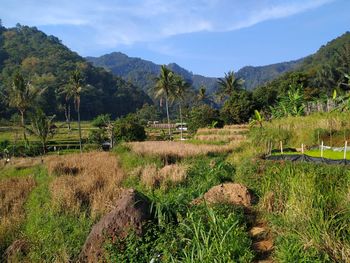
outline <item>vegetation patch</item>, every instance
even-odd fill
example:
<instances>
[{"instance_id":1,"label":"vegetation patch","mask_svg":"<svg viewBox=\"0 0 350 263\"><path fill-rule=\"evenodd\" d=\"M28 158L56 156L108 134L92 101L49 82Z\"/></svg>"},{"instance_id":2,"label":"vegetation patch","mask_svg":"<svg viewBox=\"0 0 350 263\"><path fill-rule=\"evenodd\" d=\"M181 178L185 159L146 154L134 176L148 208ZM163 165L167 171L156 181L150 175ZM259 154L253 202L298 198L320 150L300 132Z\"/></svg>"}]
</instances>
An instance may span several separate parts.
<instances>
[{"instance_id":1,"label":"vegetation patch","mask_svg":"<svg viewBox=\"0 0 350 263\"><path fill-rule=\"evenodd\" d=\"M92 217L99 216L110 210L113 203L118 197L118 194L121 183L125 177L124 173L121 168L117 159L114 155L104 152L92 152L89 153L50 157L48 161L48 170L50 174L56 176L53 180L50 186L53 202L57 206L60 211L68 211L74 214L78 214L83 211L90 213Z\"/></svg>"},{"instance_id":2,"label":"vegetation patch","mask_svg":"<svg viewBox=\"0 0 350 263\"><path fill-rule=\"evenodd\" d=\"M19 235L19 231L20 227L23 222L25 215L24 205L26 201L29 194L35 186L35 181L32 175L28 177L16 177L8 178L0 180L0 256L4 253L6 249Z\"/></svg>"}]
</instances>

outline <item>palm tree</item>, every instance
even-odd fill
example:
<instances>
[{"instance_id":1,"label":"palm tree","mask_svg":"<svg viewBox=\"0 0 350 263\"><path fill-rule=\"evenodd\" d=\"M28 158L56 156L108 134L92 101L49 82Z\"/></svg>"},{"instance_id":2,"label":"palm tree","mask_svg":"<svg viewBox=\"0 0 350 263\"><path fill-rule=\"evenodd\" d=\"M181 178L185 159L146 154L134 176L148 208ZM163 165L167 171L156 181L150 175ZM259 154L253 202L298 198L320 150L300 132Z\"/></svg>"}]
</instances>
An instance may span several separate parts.
<instances>
[{"instance_id":1,"label":"palm tree","mask_svg":"<svg viewBox=\"0 0 350 263\"><path fill-rule=\"evenodd\" d=\"M225 77L223 78L219 78L218 81L219 89L217 93L218 93L220 100L221 100L227 96L230 97L232 96L234 92L239 91L242 87L244 82L243 79L235 77L234 71L230 71L227 73L225 73Z\"/></svg>"},{"instance_id":2,"label":"palm tree","mask_svg":"<svg viewBox=\"0 0 350 263\"><path fill-rule=\"evenodd\" d=\"M154 89L155 97L156 98L165 98L168 126L169 140L171 137L170 121L169 112L169 99L172 95L174 92L175 87L174 78L174 73L164 65L162 65L159 77L156 78L156 84Z\"/></svg>"},{"instance_id":3,"label":"palm tree","mask_svg":"<svg viewBox=\"0 0 350 263\"><path fill-rule=\"evenodd\" d=\"M61 106L61 107L64 112L66 120L68 130L70 131L71 129L70 121L71 111L70 100L72 96L71 92L71 88L69 85L65 85L59 90L59 94L63 94L64 98L64 105Z\"/></svg>"},{"instance_id":4,"label":"palm tree","mask_svg":"<svg viewBox=\"0 0 350 263\"><path fill-rule=\"evenodd\" d=\"M182 110L181 106L182 102L184 99L186 91L189 87L189 85L182 77L178 75L174 75L174 84L175 86L174 91L171 95L173 100L179 100L179 109L181 125L181 140L183 140L183 125Z\"/></svg>"},{"instance_id":5,"label":"palm tree","mask_svg":"<svg viewBox=\"0 0 350 263\"><path fill-rule=\"evenodd\" d=\"M203 102L206 98L206 87L202 85L202 87L201 85L198 91L197 98L199 102Z\"/></svg>"},{"instance_id":6,"label":"palm tree","mask_svg":"<svg viewBox=\"0 0 350 263\"><path fill-rule=\"evenodd\" d=\"M81 71L77 70L76 70L71 73L71 74L69 82L70 86L69 84L66 89L66 93L69 97L73 97L74 101L75 108L77 112L78 117L78 121L79 139L80 152L82 152L82 137L81 133L80 112L80 100L83 84L83 77Z\"/></svg>"},{"instance_id":7,"label":"palm tree","mask_svg":"<svg viewBox=\"0 0 350 263\"><path fill-rule=\"evenodd\" d=\"M26 136L25 125L25 113L33 104L38 95L39 95L45 90L40 90L29 83L31 82L26 81L22 75L18 71L14 77L12 85L9 90L8 102L10 107L14 107L20 112L21 118L21 125L23 129L23 138L26 144L28 141Z\"/></svg>"},{"instance_id":8,"label":"palm tree","mask_svg":"<svg viewBox=\"0 0 350 263\"><path fill-rule=\"evenodd\" d=\"M32 115L31 120L31 127L29 128L25 128L29 131L28 132L38 137L41 142L43 151L43 155L44 154L46 153L47 143L48 139L53 137L56 132L56 127L53 122L53 120L55 116L51 116L51 117L45 115L45 114L42 110L38 109L34 115Z\"/></svg>"}]
</instances>

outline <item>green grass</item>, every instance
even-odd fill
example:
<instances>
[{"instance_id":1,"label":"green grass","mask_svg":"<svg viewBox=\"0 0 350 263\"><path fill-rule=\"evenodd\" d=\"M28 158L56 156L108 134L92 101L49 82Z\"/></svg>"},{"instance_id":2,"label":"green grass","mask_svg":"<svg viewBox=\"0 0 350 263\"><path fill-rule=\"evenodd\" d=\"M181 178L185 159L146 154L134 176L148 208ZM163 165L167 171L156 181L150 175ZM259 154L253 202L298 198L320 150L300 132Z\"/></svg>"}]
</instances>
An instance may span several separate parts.
<instances>
[{"instance_id":1,"label":"green grass","mask_svg":"<svg viewBox=\"0 0 350 263\"><path fill-rule=\"evenodd\" d=\"M157 255L161 255L162 262L250 262L254 256L250 248L251 241L247 234L242 209L236 209L230 206L218 206L211 208L204 206L191 206L190 201L204 194L211 187L223 182L232 180L234 173L234 168L224 161L226 155L219 155L215 157L205 156L181 160L182 164L190 166L187 175L187 179L182 183L165 188L150 189L144 186L137 177L130 177L125 180L124 186L135 188L150 198L154 205L158 224L149 225L146 236L137 237L131 233L127 238L119 240L113 244L107 244L109 260L115 262L148 262ZM116 151L126 171L130 171L137 166L143 166L156 162L161 168L161 161L152 157L143 157L132 152L127 147L119 146Z\"/></svg>"},{"instance_id":2,"label":"green grass","mask_svg":"<svg viewBox=\"0 0 350 263\"><path fill-rule=\"evenodd\" d=\"M271 227L276 238L274 256L277 262L341 262L350 257L350 231L349 227L350 209L348 202L348 197L350 186L350 170L341 166L304 163L261 161L254 162L247 160L237 168L236 180L245 184L255 192L259 198L258 206Z\"/></svg>"},{"instance_id":3,"label":"green grass","mask_svg":"<svg viewBox=\"0 0 350 263\"><path fill-rule=\"evenodd\" d=\"M31 175L34 175L37 170L37 166L27 167L22 168L18 168L11 166L9 167L5 167L2 169L0 169L0 180L6 179L12 177L23 177Z\"/></svg>"},{"instance_id":4,"label":"green grass","mask_svg":"<svg viewBox=\"0 0 350 263\"><path fill-rule=\"evenodd\" d=\"M69 215L62 211L55 211L51 204L51 200L49 184L53 178L47 174L45 169L41 168L36 171L35 178L38 185L31 193L26 204L26 220L23 226L23 231L25 238L30 242L30 251L26 258L33 262L60 262L76 260L85 239L89 233L92 221L82 213L77 217L73 215Z\"/></svg>"}]
</instances>

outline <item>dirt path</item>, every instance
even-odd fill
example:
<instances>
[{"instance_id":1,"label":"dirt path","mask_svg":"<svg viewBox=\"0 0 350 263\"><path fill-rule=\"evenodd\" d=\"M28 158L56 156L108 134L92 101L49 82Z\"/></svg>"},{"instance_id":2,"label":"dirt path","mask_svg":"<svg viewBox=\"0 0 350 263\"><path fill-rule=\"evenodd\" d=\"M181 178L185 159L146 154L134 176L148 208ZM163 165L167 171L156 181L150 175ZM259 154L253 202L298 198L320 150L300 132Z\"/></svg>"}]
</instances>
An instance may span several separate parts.
<instances>
[{"instance_id":1,"label":"dirt path","mask_svg":"<svg viewBox=\"0 0 350 263\"><path fill-rule=\"evenodd\" d=\"M269 228L266 221L262 220L259 216L259 212L258 212L251 209L246 212L246 216L248 221L249 231L248 230L249 235L252 239L252 250L255 252L256 256L255 260L252 262L259 263L273 263L272 254L274 247L274 242Z\"/></svg>"}]
</instances>

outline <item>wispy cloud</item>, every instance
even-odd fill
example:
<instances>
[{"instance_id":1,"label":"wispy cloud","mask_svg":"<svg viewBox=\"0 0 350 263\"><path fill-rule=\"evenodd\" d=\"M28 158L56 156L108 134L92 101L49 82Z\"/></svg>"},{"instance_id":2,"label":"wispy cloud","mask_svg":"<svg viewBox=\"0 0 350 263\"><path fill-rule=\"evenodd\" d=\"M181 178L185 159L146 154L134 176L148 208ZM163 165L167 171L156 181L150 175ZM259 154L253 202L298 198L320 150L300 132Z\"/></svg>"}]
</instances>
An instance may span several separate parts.
<instances>
[{"instance_id":1,"label":"wispy cloud","mask_svg":"<svg viewBox=\"0 0 350 263\"><path fill-rule=\"evenodd\" d=\"M261 22L291 16L318 7L336 0L247 0L243 1L237 0L174 0L170 1L154 0L125 1L121 0L92 0L88 1L80 0L41 1L33 0L2 0L0 16L5 24L13 25L17 22L24 24L41 26L54 25L67 25L89 28L95 44L107 47L116 47L120 45L129 45L139 42L151 42L175 35L204 31L217 32L237 30L245 27L249 27Z\"/></svg>"}]
</instances>

